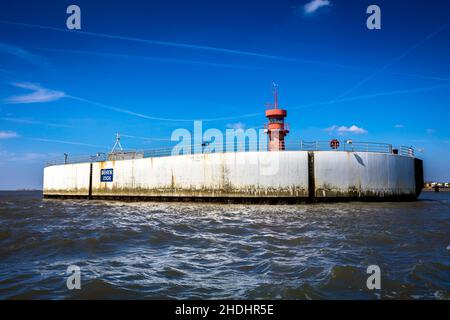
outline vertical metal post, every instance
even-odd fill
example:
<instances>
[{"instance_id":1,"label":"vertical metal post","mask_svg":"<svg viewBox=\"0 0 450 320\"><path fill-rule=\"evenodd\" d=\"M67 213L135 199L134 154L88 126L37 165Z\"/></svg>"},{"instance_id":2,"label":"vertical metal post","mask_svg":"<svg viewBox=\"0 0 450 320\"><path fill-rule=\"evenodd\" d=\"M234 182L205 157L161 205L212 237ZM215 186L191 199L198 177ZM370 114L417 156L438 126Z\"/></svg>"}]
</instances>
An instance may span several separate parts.
<instances>
[{"instance_id":1,"label":"vertical metal post","mask_svg":"<svg viewBox=\"0 0 450 320\"><path fill-rule=\"evenodd\" d=\"M93 163L90 163L90 169L89 180L89 184L88 199L91 200L92 198L92 181L93 167Z\"/></svg>"},{"instance_id":2,"label":"vertical metal post","mask_svg":"<svg viewBox=\"0 0 450 320\"><path fill-rule=\"evenodd\" d=\"M315 199L315 175L314 156L314 151L308 151L308 197L311 202Z\"/></svg>"}]
</instances>

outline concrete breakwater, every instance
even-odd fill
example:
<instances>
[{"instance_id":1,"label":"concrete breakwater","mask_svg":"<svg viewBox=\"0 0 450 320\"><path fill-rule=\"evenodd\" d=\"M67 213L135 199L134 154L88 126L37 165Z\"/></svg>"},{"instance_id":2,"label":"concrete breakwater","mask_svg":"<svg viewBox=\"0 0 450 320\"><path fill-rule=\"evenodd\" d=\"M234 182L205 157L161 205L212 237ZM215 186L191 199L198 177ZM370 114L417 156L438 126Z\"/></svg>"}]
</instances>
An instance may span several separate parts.
<instances>
[{"instance_id":1,"label":"concrete breakwater","mask_svg":"<svg viewBox=\"0 0 450 320\"><path fill-rule=\"evenodd\" d=\"M370 152L314 151L262 151L257 152L240 152L197 154L85 163L54 165L44 168L44 196L49 198L54 197L147 200L184 200L272 202L293 202L331 200L411 200L417 198L423 186L423 176L422 161L413 157L395 154Z\"/></svg>"}]
</instances>

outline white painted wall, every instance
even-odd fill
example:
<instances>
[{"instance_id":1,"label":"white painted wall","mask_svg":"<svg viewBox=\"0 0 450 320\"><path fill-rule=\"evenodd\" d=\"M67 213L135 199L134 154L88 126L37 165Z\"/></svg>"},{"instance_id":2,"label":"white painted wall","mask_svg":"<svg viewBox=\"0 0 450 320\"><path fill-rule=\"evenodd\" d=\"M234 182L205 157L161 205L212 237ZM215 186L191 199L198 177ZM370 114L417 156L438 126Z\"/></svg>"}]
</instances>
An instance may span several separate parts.
<instances>
[{"instance_id":1,"label":"white painted wall","mask_svg":"<svg viewBox=\"0 0 450 320\"><path fill-rule=\"evenodd\" d=\"M111 161L100 163L94 163L93 172L93 195L132 195L205 196L307 196L308 181L307 170L307 152L243 152L241 153L226 153L187 155L168 157L139 159L120 161ZM100 182L100 169L109 169L114 168L114 182Z\"/></svg>"},{"instance_id":2,"label":"white painted wall","mask_svg":"<svg viewBox=\"0 0 450 320\"><path fill-rule=\"evenodd\" d=\"M317 197L348 196L351 192L355 193L355 188L357 193L352 196L389 195L406 195L415 193L414 158L403 156L384 153L360 152L318 151L314 155L315 161L315 184Z\"/></svg>"},{"instance_id":3,"label":"white painted wall","mask_svg":"<svg viewBox=\"0 0 450 320\"><path fill-rule=\"evenodd\" d=\"M92 195L140 196L192 196L215 197L304 197L308 196L308 151L282 151L280 152L251 152L204 154L101 162L93 164ZM345 196L356 197L394 195L415 195L414 158L383 153L328 151L315 151L314 155L315 193L316 197L328 197ZM44 195L88 195L90 163L77 164L46 167L44 171ZM114 169L113 182L100 182L100 169Z\"/></svg>"},{"instance_id":4,"label":"white painted wall","mask_svg":"<svg viewBox=\"0 0 450 320\"><path fill-rule=\"evenodd\" d=\"M69 195L88 195L89 183L90 167L90 163L82 163L78 164L72 164L44 167L44 180L43 184L44 194Z\"/></svg>"}]
</instances>

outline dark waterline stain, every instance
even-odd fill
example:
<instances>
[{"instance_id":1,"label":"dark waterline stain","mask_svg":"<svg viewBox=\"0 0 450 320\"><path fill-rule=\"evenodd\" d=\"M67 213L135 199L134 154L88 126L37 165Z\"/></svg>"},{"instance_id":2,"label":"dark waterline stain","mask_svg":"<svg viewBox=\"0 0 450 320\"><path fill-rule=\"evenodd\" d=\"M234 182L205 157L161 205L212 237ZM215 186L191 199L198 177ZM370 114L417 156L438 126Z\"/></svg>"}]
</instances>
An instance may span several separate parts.
<instances>
[{"instance_id":1,"label":"dark waterline stain","mask_svg":"<svg viewBox=\"0 0 450 320\"><path fill-rule=\"evenodd\" d=\"M40 192L0 192L0 299L97 299L101 298L146 299L181 298L216 299L223 298L246 299L416 299L450 299L450 193L423 193L420 201L373 203L357 202L325 204L279 205L231 205L200 203L136 203L76 200L44 200ZM370 291L366 288L366 267L372 264L380 265L382 275L382 290ZM73 263L81 268L81 290L67 290L66 285L66 268Z\"/></svg>"}]
</instances>

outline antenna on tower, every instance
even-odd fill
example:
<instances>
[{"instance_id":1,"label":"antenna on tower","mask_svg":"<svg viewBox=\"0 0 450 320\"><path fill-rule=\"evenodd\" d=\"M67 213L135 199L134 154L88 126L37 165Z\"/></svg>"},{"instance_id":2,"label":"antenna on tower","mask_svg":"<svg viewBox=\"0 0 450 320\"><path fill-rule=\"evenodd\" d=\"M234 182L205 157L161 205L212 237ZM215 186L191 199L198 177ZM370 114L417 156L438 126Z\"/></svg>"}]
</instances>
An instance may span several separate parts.
<instances>
[{"instance_id":1,"label":"antenna on tower","mask_svg":"<svg viewBox=\"0 0 450 320\"><path fill-rule=\"evenodd\" d=\"M116 148L120 150L121 151L123 151L123 149L120 142L120 134L118 133L116 133L116 138L115 143L111 151L111 153L114 153L116 150Z\"/></svg>"},{"instance_id":2,"label":"antenna on tower","mask_svg":"<svg viewBox=\"0 0 450 320\"><path fill-rule=\"evenodd\" d=\"M278 85L274 82L271 84L273 85L274 97L274 108L277 109L278 109Z\"/></svg>"},{"instance_id":3,"label":"antenna on tower","mask_svg":"<svg viewBox=\"0 0 450 320\"><path fill-rule=\"evenodd\" d=\"M274 82L272 82L272 90L274 97L274 103L266 103L266 106L269 107L273 107L274 109L278 109L278 84L277 84Z\"/></svg>"}]
</instances>

